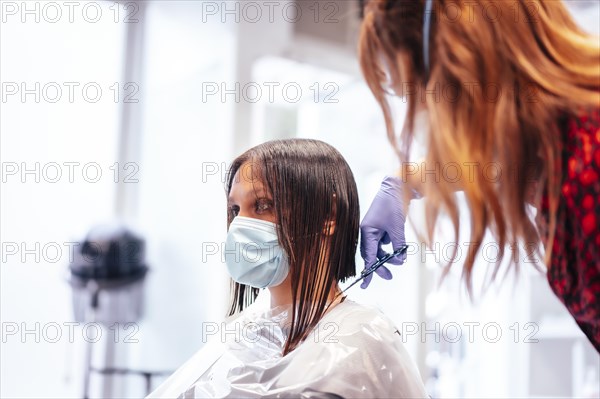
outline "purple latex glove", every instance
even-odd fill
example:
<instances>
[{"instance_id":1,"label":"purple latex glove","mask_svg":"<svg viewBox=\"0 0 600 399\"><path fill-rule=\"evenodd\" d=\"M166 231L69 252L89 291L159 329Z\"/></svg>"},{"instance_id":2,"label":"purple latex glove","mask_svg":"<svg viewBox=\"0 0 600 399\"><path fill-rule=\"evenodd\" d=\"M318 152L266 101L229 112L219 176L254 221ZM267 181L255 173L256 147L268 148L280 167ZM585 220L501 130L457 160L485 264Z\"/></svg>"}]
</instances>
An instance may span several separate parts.
<instances>
[{"instance_id":1,"label":"purple latex glove","mask_svg":"<svg viewBox=\"0 0 600 399\"><path fill-rule=\"evenodd\" d=\"M373 264L386 253L381 246L391 242L394 250L406 244L405 239L405 226L403 183L399 177L386 176L381 185L380 189L361 223L361 241L360 245L361 255L365 262L365 269ZM393 277L390 270L382 265L374 272L387 281ZM387 263L401 265L406 259L406 252L400 256L391 258ZM361 288L367 288L371 281L373 274L369 274L361 284Z\"/></svg>"}]
</instances>

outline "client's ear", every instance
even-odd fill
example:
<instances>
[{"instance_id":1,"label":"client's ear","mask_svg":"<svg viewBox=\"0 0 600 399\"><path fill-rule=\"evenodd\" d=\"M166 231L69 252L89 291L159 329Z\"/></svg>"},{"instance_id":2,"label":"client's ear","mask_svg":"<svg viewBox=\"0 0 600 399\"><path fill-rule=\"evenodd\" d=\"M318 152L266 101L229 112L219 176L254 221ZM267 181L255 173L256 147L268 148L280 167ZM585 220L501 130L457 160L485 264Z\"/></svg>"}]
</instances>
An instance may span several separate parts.
<instances>
[{"instance_id":1,"label":"client's ear","mask_svg":"<svg viewBox=\"0 0 600 399\"><path fill-rule=\"evenodd\" d=\"M324 226L323 233L326 236L331 236L335 232L336 224L335 220L331 219L326 222Z\"/></svg>"},{"instance_id":2,"label":"client's ear","mask_svg":"<svg viewBox=\"0 0 600 399\"><path fill-rule=\"evenodd\" d=\"M331 236L335 232L336 224L335 220L336 216L337 209L336 206L336 196L334 192L333 197L332 208L332 212L331 219L327 220L324 225L323 234L326 236Z\"/></svg>"}]
</instances>

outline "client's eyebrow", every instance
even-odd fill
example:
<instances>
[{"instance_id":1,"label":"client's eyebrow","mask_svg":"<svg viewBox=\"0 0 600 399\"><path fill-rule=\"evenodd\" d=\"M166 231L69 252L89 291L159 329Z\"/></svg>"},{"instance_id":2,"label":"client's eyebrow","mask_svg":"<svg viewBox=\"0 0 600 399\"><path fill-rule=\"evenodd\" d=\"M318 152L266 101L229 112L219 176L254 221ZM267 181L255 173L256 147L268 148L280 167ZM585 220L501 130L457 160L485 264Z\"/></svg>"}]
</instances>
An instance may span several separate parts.
<instances>
[{"instance_id":1,"label":"client's eyebrow","mask_svg":"<svg viewBox=\"0 0 600 399\"><path fill-rule=\"evenodd\" d=\"M260 186L260 187L254 190L250 190L246 192L244 198L246 198L250 197L250 199L254 199L265 198L272 200L271 196L270 196L264 188L264 187ZM227 201L228 205L234 204L235 202L229 194Z\"/></svg>"}]
</instances>

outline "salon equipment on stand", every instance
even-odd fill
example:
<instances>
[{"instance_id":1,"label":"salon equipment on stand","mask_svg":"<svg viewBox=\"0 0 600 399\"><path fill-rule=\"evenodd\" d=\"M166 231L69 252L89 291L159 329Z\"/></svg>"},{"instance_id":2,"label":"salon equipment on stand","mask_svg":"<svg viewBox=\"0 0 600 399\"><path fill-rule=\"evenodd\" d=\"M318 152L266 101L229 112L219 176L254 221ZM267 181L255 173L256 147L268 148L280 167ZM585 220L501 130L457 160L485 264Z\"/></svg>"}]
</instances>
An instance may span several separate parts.
<instances>
[{"instance_id":1,"label":"salon equipment on stand","mask_svg":"<svg viewBox=\"0 0 600 399\"><path fill-rule=\"evenodd\" d=\"M111 328L130 325L135 328L135 323L142 318L144 306L144 284L148 268L145 262L145 244L144 240L122 226L112 225L95 227L88 234L83 243L77 246L69 266L69 282L71 286L75 321L82 323L93 323L102 328L106 327ZM155 375L166 375L170 372L152 372L113 367L116 351L115 339L107 338L104 344L104 368L92 368L93 342L88 341L85 356L83 391L83 397L87 399L90 395L90 378L93 373L103 376L102 397L109 396L112 390L112 375L139 375L145 379L146 389L149 393L151 386L151 378Z\"/></svg>"}]
</instances>

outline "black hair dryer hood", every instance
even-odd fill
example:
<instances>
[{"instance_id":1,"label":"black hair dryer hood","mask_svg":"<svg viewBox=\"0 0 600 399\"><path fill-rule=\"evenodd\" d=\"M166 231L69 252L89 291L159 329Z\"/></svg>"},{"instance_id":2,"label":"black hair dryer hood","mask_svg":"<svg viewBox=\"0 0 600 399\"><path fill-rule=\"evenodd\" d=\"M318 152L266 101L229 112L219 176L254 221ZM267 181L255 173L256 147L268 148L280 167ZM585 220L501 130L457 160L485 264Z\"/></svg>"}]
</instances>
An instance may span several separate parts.
<instances>
[{"instance_id":1,"label":"black hair dryer hood","mask_svg":"<svg viewBox=\"0 0 600 399\"><path fill-rule=\"evenodd\" d=\"M145 242L140 238L122 226L115 225L113 226L99 226L92 229L88 234L84 242L77 248L70 266L70 271L74 277L82 279L112 280L133 279L140 278L146 273L147 269L145 262Z\"/></svg>"},{"instance_id":2,"label":"black hair dryer hood","mask_svg":"<svg viewBox=\"0 0 600 399\"><path fill-rule=\"evenodd\" d=\"M108 325L117 322L123 323L134 322L141 318L143 311L143 290L145 278L148 268L145 262L145 241L124 227L119 225L95 226L88 234L84 241L77 247L72 260L69 265L69 281L72 288L75 320L82 322L98 322Z\"/></svg>"}]
</instances>

